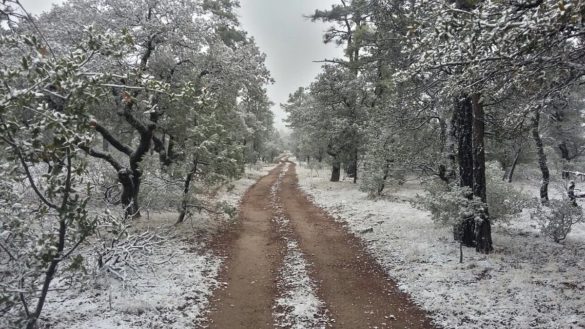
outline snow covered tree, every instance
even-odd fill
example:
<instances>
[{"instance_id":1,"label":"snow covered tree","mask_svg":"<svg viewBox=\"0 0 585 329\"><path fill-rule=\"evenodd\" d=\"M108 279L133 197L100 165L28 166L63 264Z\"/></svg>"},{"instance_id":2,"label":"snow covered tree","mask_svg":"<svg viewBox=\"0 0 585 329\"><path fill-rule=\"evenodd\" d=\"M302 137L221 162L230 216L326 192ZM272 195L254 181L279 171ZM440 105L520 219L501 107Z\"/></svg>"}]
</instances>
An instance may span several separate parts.
<instances>
[{"instance_id":1,"label":"snow covered tree","mask_svg":"<svg viewBox=\"0 0 585 329\"><path fill-rule=\"evenodd\" d=\"M20 33L21 26L31 22L12 2L0 6L3 13L10 8L21 15L12 21L10 31L0 28L0 81L0 146L4 150L0 172L4 179L0 187L0 261L3 269L0 275L0 326L11 327L36 328L53 281L67 272L75 274L82 269L83 259L76 250L94 234L101 216L91 215L86 206L94 188L86 176L86 160L78 148L92 143L92 121L88 109L99 102L109 91L107 84L111 78L109 73L85 74L92 63L103 59L119 60L129 44L123 34L99 34L90 28L80 31L79 43L68 50L53 51L41 34Z\"/></svg>"},{"instance_id":2,"label":"snow covered tree","mask_svg":"<svg viewBox=\"0 0 585 329\"><path fill-rule=\"evenodd\" d=\"M252 124L256 126L249 131L265 132L256 137L258 144L268 137L272 122L263 86L271 80L264 64L264 56L240 28L234 10L238 3L231 1L169 1L147 0L136 2L113 0L71 0L42 16L39 24L52 32L47 39L64 44L76 39L76 25L93 23L96 29L126 31L135 46L122 61L98 63L94 68L105 68L118 73L110 83L111 95L93 109L95 132L103 138L105 145L113 146L114 152L85 147L87 154L107 161L117 173L119 183L123 186L122 200L127 216L140 216L139 194L144 172L140 164L151 149L157 153L163 166L182 164L188 174L191 161L186 159L191 143L186 140L190 135L187 117L197 117L198 106L192 106L201 94L213 95L215 106L231 113L217 117L221 125L234 133L222 136L231 140L237 132L248 131ZM264 110L248 115L248 121L242 120L240 98L257 103ZM246 144L247 135L238 137Z\"/></svg>"}]
</instances>

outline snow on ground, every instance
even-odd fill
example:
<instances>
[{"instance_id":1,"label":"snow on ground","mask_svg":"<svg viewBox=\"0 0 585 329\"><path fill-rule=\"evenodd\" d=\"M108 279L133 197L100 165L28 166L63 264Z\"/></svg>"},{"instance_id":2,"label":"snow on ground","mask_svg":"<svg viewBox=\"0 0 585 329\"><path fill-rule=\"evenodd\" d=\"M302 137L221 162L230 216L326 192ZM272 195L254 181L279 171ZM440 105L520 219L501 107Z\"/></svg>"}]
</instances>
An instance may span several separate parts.
<instances>
[{"instance_id":1,"label":"snow on ground","mask_svg":"<svg viewBox=\"0 0 585 329\"><path fill-rule=\"evenodd\" d=\"M275 211L275 215L273 219L277 224L286 244L285 255L282 266L279 271L279 280L277 284L280 295L276 300L273 311L277 326L285 328L298 329L311 328L315 329L327 327L330 320L324 302L319 299L316 292L316 284L310 277L309 271L310 267L296 240L292 237L289 219L284 216L277 193L290 164L286 162L277 180L271 188L271 202Z\"/></svg>"},{"instance_id":2,"label":"snow on ground","mask_svg":"<svg viewBox=\"0 0 585 329\"><path fill-rule=\"evenodd\" d=\"M134 270L128 269L124 272L126 282L105 274L90 274L91 278L85 285L61 290L67 286L67 282L54 282L41 318L41 328L61 329L92 328L98 329L153 328L195 328L205 316L211 293L221 284L217 279L223 259L207 250L205 242L199 240L196 232L207 231L212 227L217 227L218 219L199 214L178 229L171 226L176 221L177 213L151 213L148 217L137 223L136 231L140 232L148 229L157 233L157 244L145 252L134 254L134 264L142 264ZM247 189L275 166L259 166L247 168L246 176L218 192L217 199L235 207ZM86 249L83 253L87 260L92 259L92 250Z\"/></svg>"},{"instance_id":3,"label":"snow on ground","mask_svg":"<svg viewBox=\"0 0 585 329\"><path fill-rule=\"evenodd\" d=\"M192 327L201 320L213 289L219 284L216 279L222 260L208 252L202 252L203 246L173 236L137 261L150 264L128 273L126 283L112 277L103 275L96 278L85 287L50 293L48 303L44 311L44 320L46 328L94 328L98 329L121 328L183 328Z\"/></svg>"},{"instance_id":4,"label":"snow on ground","mask_svg":"<svg viewBox=\"0 0 585 329\"><path fill-rule=\"evenodd\" d=\"M414 300L430 313L435 322L445 328L585 328L585 223L577 225L563 245L549 241L540 234L526 211L508 226L494 226L493 231L494 253L486 256L476 253L472 248L464 248L464 262L459 264L459 245L453 241L451 228L438 227L432 222L428 213L413 208L407 201L422 190L412 181L388 199L372 200L355 185L348 181L331 184L326 170L321 171L317 178L315 170L297 166L300 187L319 205L340 221L346 223L348 229L364 240L369 250L399 284L400 289L411 294Z\"/></svg>"}]
</instances>

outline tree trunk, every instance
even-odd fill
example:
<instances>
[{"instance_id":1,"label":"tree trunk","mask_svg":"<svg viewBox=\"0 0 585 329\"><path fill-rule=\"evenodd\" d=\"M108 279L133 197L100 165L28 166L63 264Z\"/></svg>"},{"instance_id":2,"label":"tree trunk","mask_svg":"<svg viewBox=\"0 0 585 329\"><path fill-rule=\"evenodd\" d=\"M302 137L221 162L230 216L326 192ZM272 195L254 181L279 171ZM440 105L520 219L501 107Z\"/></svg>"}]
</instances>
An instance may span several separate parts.
<instances>
[{"instance_id":1,"label":"tree trunk","mask_svg":"<svg viewBox=\"0 0 585 329\"><path fill-rule=\"evenodd\" d=\"M441 152L446 160L446 164L439 164L438 168L438 172L439 178L443 181L448 184L456 178L454 168L456 164L455 153L455 141L456 139L454 135L455 129L453 129L454 121L449 124L443 119L439 119L440 128L441 148Z\"/></svg>"},{"instance_id":2,"label":"tree trunk","mask_svg":"<svg viewBox=\"0 0 585 329\"><path fill-rule=\"evenodd\" d=\"M357 147L354 152L354 156L353 163L354 167L353 178L353 183L355 184L357 183L358 175L358 152Z\"/></svg>"},{"instance_id":3,"label":"tree trunk","mask_svg":"<svg viewBox=\"0 0 585 329\"><path fill-rule=\"evenodd\" d=\"M476 216L475 227L475 242L477 251L485 254L489 253L493 250L491 232L491 222L489 218L489 212L487 208L486 182L485 171L485 156L484 137L485 133L484 114L483 108L480 102L480 94L473 94L471 98L472 102L473 124L472 130L473 140L473 194L481 199L485 206Z\"/></svg>"},{"instance_id":4,"label":"tree trunk","mask_svg":"<svg viewBox=\"0 0 585 329\"><path fill-rule=\"evenodd\" d=\"M550 180L550 173L548 168L546 155L544 151L543 143L539 133L539 128L540 116L539 109L537 109L534 114L532 121L532 136L536 146L538 155L538 161L542 176L542 181L540 191L540 195L541 203L545 204L549 202L548 191L548 187Z\"/></svg>"},{"instance_id":5,"label":"tree trunk","mask_svg":"<svg viewBox=\"0 0 585 329\"><path fill-rule=\"evenodd\" d=\"M460 186L464 187L468 187L473 190L473 169L474 165L473 158L473 149L472 136L473 122L471 98L467 95L461 95L455 102L454 114L455 128L457 132L458 150L457 156L459 168ZM471 216L464 219L460 225L455 228L455 238L466 246L470 247L474 246L474 218ZM471 193L468 198L472 198Z\"/></svg>"},{"instance_id":6,"label":"tree trunk","mask_svg":"<svg viewBox=\"0 0 585 329\"><path fill-rule=\"evenodd\" d=\"M390 172L390 165L391 161L386 159L383 171L383 176L382 181L381 181L377 191L377 195L380 196L382 193L385 187L385 184Z\"/></svg>"},{"instance_id":7,"label":"tree trunk","mask_svg":"<svg viewBox=\"0 0 585 329\"><path fill-rule=\"evenodd\" d=\"M570 177L568 165L571 159L569 150L565 141L562 141L558 146L559 149L561 153L561 158L564 160L562 166L562 178L565 179L569 179Z\"/></svg>"},{"instance_id":8,"label":"tree trunk","mask_svg":"<svg viewBox=\"0 0 585 329\"><path fill-rule=\"evenodd\" d=\"M133 210L132 208L133 214L133 218L140 218L141 216L140 210L139 203L138 199L141 185L141 178L142 174L140 170L134 170L133 173L132 177L134 189L133 190L132 200Z\"/></svg>"},{"instance_id":9,"label":"tree trunk","mask_svg":"<svg viewBox=\"0 0 585 329\"><path fill-rule=\"evenodd\" d=\"M339 160L335 157L334 156L332 163L332 172L330 180L332 182L339 182L340 178L341 164Z\"/></svg>"},{"instance_id":10,"label":"tree trunk","mask_svg":"<svg viewBox=\"0 0 585 329\"><path fill-rule=\"evenodd\" d=\"M140 181L135 179L133 174L131 170L125 168L118 171L118 179L122 186L121 202L124 208L124 212L125 218L132 218L139 217L138 206L136 200L138 193L135 187L135 181Z\"/></svg>"},{"instance_id":11,"label":"tree trunk","mask_svg":"<svg viewBox=\"0 0 585 329\"><path fill-rule=\"evenodd\" d=\"M460 186L473 189L473 164L473 131L473 121L471 100L468 95L464 95L457 102L457 116L458 158L460 182Z\"/></svg>"},{"instance_id":12,"label":"tree trunk","mask_svg":"<svg viewBox=\"0 0 585 329\"><path fill-rule=\"evenodd\" d=\"M511 167L507 176L507 182L510 183L512 182L514 172L518 162L522 149L523 148L519 148L516 152L513 163L512 163Z\"/></svg>"},{"instance_id":13,"label":"tree trunk","mask_svg":"<svg viewBox=\"0 0 585 329\"><path fill-rule=\"evenodd\" d=\"M185 218L187 212L188 206L188 198L190 190L190 185L193 178L196 173L198 165L198 161L196 159L193 163L191 170L190 170L185 179L184 183L183 198L181 204L180 213L177 221L176 224L179 224L183 222Z\"/></svg>"},{"instance_id":14,"label":"tree trunk","mask_svg":"<svg viewBox=\"0 0 585 329\"><path fill-rule=\"evenodd\" d=\"M479 102L480 95L475 93L472 97L472 105L473 121L472 134L473 138L472 142L473 148L473 194L481 199L483 203L487 203L486 192L485 161L484 134L485 134L484 115L482 106Z\"/></svg>"},{"instance_id":15,"label":"tree trunk","mask_svg":"<svg viewBox=\"0 0 585 329\"><path fill-rule=\"evenodd\" d=\"M561 158L567 161L569 161L571 160L569 152L569 150L565 141L562 141L558 146L559 149L561 153Z\"/></svg>"},{"instance_id":16,"label":"tree trunk","mask_svg":"<svg viewBox=\"0 0 585 329\"><path fill-rule=\"evenodd\" d=\"M336 151L332 145L328 143L326 153L332 157L332 172L330 180L332 182L338 182L340 179L341 163L339 159L338 158L339 151Z\"/></svg>"}]
</instances>

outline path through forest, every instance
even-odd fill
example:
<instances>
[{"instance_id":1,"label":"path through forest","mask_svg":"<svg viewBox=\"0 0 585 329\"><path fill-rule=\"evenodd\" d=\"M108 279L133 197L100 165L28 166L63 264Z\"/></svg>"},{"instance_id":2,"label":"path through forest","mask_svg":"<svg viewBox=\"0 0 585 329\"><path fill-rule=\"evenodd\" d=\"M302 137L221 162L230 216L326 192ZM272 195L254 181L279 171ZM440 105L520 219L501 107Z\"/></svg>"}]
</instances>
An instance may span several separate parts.
<instances>
[{"instance_id":1,"label":"path through forest","mask_svg":"<svg viewBox=\"0 0 585 329\"><path fill-rule=\"evenodd\" d=\"M214 247L228 257L222 276L227 286L215 292L208 323L211 328L272 328L284 323L275 317L278 312L276 300L284 296L281 271L290 245L297 246L307 265L307 280L314 283L314 293L320 301L320 311L299 322L295 320L294 304L279 312L293 312L285 326L308 327L355 328L429 328L433 327L423 311L417 308L405 294L401 293L376 262L366 252L359 239L348 233L344 227L315 205L298 188L294 163L283 161L266 176L262 178L248 190L241 203L239 222L218 238ZM322 316L327 322L316 322L311 319ZM303 296L311 292L299 292Z\"/></svg>"}]
</instances>

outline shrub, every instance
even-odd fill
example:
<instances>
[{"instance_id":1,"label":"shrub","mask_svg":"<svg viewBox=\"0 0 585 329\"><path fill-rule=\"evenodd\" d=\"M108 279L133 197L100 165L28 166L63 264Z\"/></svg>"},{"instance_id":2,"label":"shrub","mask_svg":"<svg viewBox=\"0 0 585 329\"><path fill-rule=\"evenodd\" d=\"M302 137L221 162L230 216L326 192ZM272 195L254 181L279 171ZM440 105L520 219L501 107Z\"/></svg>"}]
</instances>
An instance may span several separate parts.
<instances>
[{"instance_id":1,"label":"shrub","mask_svg":"<svg viewBox=\"0 0 585 329\"><path fill-rule=\"evenodd\" d=\"M539 223L541 233L551 238L558 243L565 239L574 224L584 221L583 211L581 207L577 207L571 204L570 200L551 200L545 205L538 204L536 208L530 213L531 219L532 219Z\"/></svg>"},{"instance_id":2,"label":"shrub","mask_svg":"<svg viewBox=\"0 0 585 329\"><path fill-rule=\"evenodd\" d=\"M415 204L416 207L431 212L432 219L436 222L444 224L456 224L464 218L471 216L478 211L480 207L484 208L485 204L475 198L470 200L466 197L472 193L470 188L464 187L460 187L454 183L448 185L442 181L435 179L425 185L426 196L419 196ZM521 213L524 208L531 207L534 200L524 193L516 189L509 183L502 181L503 172L495 162L488 162L486 169L486 180L487 208L491 222L506 220L517 214Z\"/></svg>"},{"instance_id":3,"label":"shrub","mask_svg":"<svg viewBox=\"0 0 585 329\"><path fill-rule=\"evenodd\" d=\"M463 219L473 215L479 207L484 207L484 204L476 199L469 199L466 197L472 193L470 188L466 187L460 187L455 184L447 184L438 180L433 180L424 186L427 194L423 196L419 195L413 204L416 208L429 211L433 220L437 223L444 225L454 225L460 223Z\"/></svg>"},{"instance_id":4,"label":"shrub","mask_svg":"<svg viewBox=\"0 0 585 329\"><path fill-rule=\"evenodd\" d=\"M493 221L509 220L514 215L521 213L524 208L533 207L534 199L525 193L514 188L513 185L501 179L504 173L497 162L488 162L486 165L486 180L487 184L486 189L488 209L490 217Z\"/></svg>"}]
</instances>

